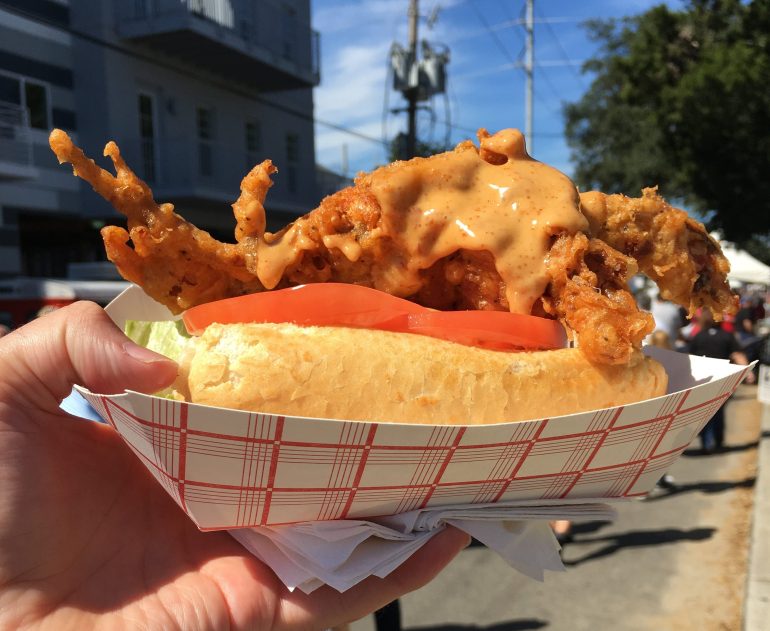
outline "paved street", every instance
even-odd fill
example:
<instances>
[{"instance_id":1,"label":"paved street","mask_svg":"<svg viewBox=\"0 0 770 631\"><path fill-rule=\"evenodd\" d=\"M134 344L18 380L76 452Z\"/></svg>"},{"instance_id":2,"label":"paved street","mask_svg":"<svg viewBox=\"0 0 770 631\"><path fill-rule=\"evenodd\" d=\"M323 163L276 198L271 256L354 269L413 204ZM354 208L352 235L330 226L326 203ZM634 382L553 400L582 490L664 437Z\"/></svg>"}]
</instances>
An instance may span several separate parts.
<instances>
[{"instance_id":1,"label":"paved street","mask_svg":"<svg viewBox=\"0 0 770 631\"><path fill-rule=\"evenodd\" d=\"M456 630L464 629L576 631L697 630L740 630L744 594L760 411L755 388L743 385L727 406L727 452L709 456L697 455L695 443L671 469L678 489L655 498L619 505L619 519L611 524L584 524L577 527L575 541L567 546L563 555L568 572L548 574L544 585L523 577L484 547L469 547L435 582L401 600L405 629ZM371 616L352 625L353 631L369 631L374 628Z\"/></svg>"}]
</instances>

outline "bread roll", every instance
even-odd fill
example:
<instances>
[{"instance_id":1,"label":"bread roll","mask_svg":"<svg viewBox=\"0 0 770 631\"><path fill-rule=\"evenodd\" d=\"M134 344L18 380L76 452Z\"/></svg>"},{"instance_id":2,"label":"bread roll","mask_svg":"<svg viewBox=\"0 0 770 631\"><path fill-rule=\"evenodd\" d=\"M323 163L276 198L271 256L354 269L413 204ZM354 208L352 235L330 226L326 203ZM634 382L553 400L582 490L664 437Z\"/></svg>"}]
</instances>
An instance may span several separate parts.
<instances>
[{"instance_id":1,"label":"bread roll","mask_svg":"<svg viewBox=\"0 0 770 631\"><path fill-rule=\"evenodd\" d=\"M189 366L188 383L191 402L266 413L351 420L436 424L468 424L496 423L549 417L628 403L665 394L667 377L661 364L639 354L630 365L611 366L591 364L575 349L515 353L480 349L419 335L337 327L301 327L290 324L213 324L198 338Z\"/></svg>"}]
</instances>

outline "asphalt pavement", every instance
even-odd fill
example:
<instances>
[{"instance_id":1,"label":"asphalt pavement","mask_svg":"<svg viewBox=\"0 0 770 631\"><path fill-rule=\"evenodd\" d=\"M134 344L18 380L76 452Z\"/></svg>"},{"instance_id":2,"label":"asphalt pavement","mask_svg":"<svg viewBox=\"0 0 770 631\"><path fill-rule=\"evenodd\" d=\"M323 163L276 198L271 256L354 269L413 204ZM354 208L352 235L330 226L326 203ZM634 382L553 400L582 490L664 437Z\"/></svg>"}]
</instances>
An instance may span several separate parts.
<instances>
[{"instance_id":1,"label":"asphalt pavement","mask_svg":"<svg viewBox=\"0 0 770 631\"><path fill-rule=\"evenodd\" d=\"M644 500L627 501L618 506L619 517L612 523L588 523L575 526L575 541L566 545L563 554L567 572L548 574L543 584L524 577L483 546L468 547L433 583L401 599L403 628L424 631L486 629L492 631L536 630L561 631L592 631L610 629L614 631L677 630L740 630L744 610L761 407L753 387L742 385L727 407L727 447L721 454L701 455L695 442L671 468L676 486ZM374 624L371 616L351 625L352 631L373 631Z\"/></svg>"}]
</instances>

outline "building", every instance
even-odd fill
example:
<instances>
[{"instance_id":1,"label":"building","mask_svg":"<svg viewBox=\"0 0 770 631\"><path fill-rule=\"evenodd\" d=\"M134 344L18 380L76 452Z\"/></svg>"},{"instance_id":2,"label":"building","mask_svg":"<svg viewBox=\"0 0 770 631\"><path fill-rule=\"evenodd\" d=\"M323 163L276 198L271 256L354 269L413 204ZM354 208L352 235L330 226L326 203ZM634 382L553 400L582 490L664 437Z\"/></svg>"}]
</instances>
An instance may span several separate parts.
<instances>
[{"instance_id":1,"label":"building","mask_svg":"<svg viewBox=\"0 0 770 631\"><path fill-rule=\"evenodd\" d=\"M274 229L316 206L312 88L319 83L318 34L311 29L309 0L16 0L0 0L0 275L65 276L68 262L104 259L98 229L121 218L85 184L72 177L70 169L58 165L46 142L51 127L63 127L88 154L98 159L107 140L116 140L128 164L152 186L156 200L173 202L180 213L221 239L232 240L234 223L229 205L238 196L240 179L255 164L268 157L280 168L267 199L268 227Z\"/></svg>"},{"instance_id":2,"label":"building","mask_svg":"<svg viewBox=\"0 0 770 631\"><path fill-rule=\"evenodd\" d=\"M316 180L319 199L326 197L342 189L354 185L354 180L346 175L335 172L317 163L316 168Z\"/></svg>"}]
</instances>

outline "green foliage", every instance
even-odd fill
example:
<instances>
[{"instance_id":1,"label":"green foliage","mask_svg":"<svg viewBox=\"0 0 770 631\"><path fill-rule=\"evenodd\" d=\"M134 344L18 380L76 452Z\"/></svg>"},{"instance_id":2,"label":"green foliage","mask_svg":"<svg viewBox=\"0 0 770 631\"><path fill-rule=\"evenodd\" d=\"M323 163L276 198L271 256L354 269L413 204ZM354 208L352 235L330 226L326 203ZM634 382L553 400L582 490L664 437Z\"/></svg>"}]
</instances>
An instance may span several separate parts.
<instances>
[{"instance_id":1,"label":"green foliage","mask_svg":"<svg viewBox=\"0 0 770 631\"><path fill-rule=\"evenodd\" d=\"M770 234L770 2L759 0L743 3L738 0L692 0L682 12L659 6L637 16L617 21L597 21L587 24L591 38L600 44L600 54L588 61L583 69L596 75L584 97L565 108L566 132L576 166L576 179L580 187L637 195L642 187L658 183L661 193L711 217L710 228L720 228L728 239L742 243L756 235Z\"/></svg>"},{"instance_id":2,"label":"green foliage","mask_svg":"<svg viewBox=\"0 0 770 631\"><path fill-rule=\"evenodd\" d=\"M428 142L417 140L415 148L415 156L406 156L406 134L400 133L390 142L389 155L388 159L390 163L397 160L404 160L410 157L429 157L433 155L447 151L452 147L446 147L443 143L433 142Z\"/></svg>"}]
</instances>

